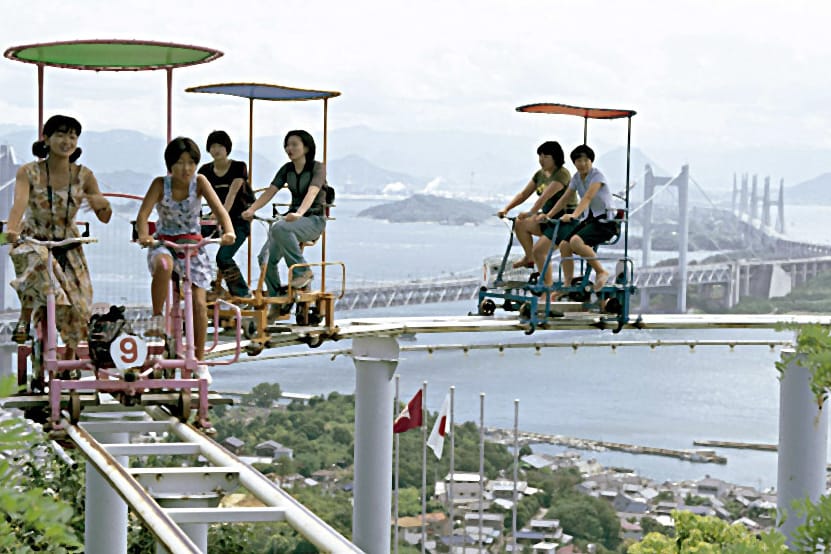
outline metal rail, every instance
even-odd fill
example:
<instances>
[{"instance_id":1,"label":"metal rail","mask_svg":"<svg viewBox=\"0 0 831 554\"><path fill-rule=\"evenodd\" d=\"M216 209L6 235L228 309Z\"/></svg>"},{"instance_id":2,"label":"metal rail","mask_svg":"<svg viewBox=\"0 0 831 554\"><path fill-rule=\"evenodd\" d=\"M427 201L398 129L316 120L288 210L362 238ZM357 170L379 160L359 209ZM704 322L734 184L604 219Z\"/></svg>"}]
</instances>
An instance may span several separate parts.
<instances>
[{"instance_id":1,"label":"metal rail","mask_svg":"<svg viewBox=\"0 0 831 554\"><path fill-rule=\"evenodd\" d=\"M173 553L202 553L195 539L184 532L181 525L226 522L286 522L323 552L340 553L358 553L363 552L330 526L257 471L202 433L170 416L159 407L150 407L145 410L155 421L138 421L82 422L79 426L63 421L68 437L143 522L161 545ZM266 505L259 508L222 508L200 505L163 507L167 499L183 499L218 498L223 494L237 489L240 485ZM116 457L138 457L147 455L171 455L202 456L215 465L207 467L125 467ZM145 433L153 431L178 437L183 442L146 444L101 444L94 438L93 433Z\"/></svg>"},{"instance_id":2,"label":"metal rail","mask_svg":"<svg viewBox=\"0 0 831 554\"><path fill-rule=\"evenodd\" d=\"M671 340L655 339L651 340L582 341L495 342L471 344L439 344L400 346L400 352L426 352L430 354L441 351L460 351L467 352L477 350L497 350L501 352L508 349L523 349L532 348L538 351L545 348L571 348L575 350L588 347L607 347L613 350L619 347L646 346L652 349L659 347L672 347L685 346L693 349L698 346L727 346L732 350L738 346L766 346L771 349L793 347L794 341L786 339L729 339ZM260 356L254 358L240 359L237 363L259 362L269 360L316 356L329 356L332 360L338 356L351 356L352 351L349 347L344 349L310 350L298 352Z\"/></svg>"},{"instance_id":3,"label":"metal rail","mask_svg":"<svg viewBox=\"0 0 831 554\"><path fill-rule=\"evenodd\" d=\"M281 508L284 520L322 552L343 553L358 553L362 551L307 508L298 502L274 483L214 441L192 427L181 423L156 406L146 410L156 421L166 421L169 431L187 443L199 444L201 455L220 468L238 473L239 483L268 507Z\"/></svg>"},{"instance_id":4,"label":"metal rail","mask_svg":"<svg viewBox=\"0 0 831 554\"><path fill-rule=\"evenodd\" d=\"M101 475L106 479L165 548L172 553L189 553L200 554L200 550L128 471L86 430L65 420L63 424L68 436ZM126 431L123 424L118 431Z\"/></svg>"}]
</instances>

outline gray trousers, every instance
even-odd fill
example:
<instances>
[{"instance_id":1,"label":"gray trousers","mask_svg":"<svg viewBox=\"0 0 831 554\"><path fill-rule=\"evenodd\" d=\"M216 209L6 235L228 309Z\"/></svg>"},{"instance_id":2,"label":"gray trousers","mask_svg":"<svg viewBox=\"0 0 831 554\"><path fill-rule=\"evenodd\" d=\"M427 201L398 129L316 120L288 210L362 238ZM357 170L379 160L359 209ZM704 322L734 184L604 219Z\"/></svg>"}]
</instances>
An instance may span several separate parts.
<instances>
[{"instance_id":1,"label":"gray trousers","mask_svg":"<svg viewBox=\"0 0 831 554\"><path fill-rule=\"evenodd\" d=\"M321 216L305 216L297 220L290 222L283 220L276 222L270 226L267 239L258 256L260 266L266 264L265 282L267 287L269 296L277 296L281 285L277 263L284 258L287 266L306 263L300 247L300 242L314 241L321 235L325 228L325 218ZM295 271L295 277L303 273L308 268L301 268ZM289 275L289 280L294 276Z\"/></svg>"}]
</instances>

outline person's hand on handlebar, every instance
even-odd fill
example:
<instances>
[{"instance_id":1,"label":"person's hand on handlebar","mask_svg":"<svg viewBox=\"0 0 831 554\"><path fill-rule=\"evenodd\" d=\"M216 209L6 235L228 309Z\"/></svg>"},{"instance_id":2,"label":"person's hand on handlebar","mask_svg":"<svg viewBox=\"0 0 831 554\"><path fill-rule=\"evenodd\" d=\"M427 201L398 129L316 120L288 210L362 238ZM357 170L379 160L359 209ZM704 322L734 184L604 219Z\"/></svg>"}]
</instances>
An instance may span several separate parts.
<instances>
[{"instance_id":1,"label":"person's hand on handlebar","mask_svg":"<svg viewBox=\"0 0 831 554\"><path fill-rule=\"evenodd\" d=\"M571 221L575 218L574 214L565 214L561 216L560 221L564 223L567 223Z\"/></svg>"},{"instance_id":2,"label":"person's hand on handlebar","mask_svg":"<svg viewBox=\"0 0 831 554\"><path fill-rule=\"evenodd\" d=\"M141 246L146 247L152 246L156 241L156 239L150 235L140 235L138 238L138 242Z\"/></svg>"},{"instance_id":3,"label":"person's hand on handlebar","mask_svg":"<svg viewBox=\"0 0 831 554\"><path fill-rule=\"evenodd\" d=\"M498 218L503 219L507 214L509 210L507 210L503 208L504 209L499 210L496 215L497 215Z\"/></svg>"},{"instance_id":4,"label":"person's hand on handlebar","mask_svg":"<svg viewBox=\"0 0 831 554\"><path fill-rule=\"evenodd\" d=\"M6 231L6 242L9 244L13 244L17 243L20 239L20 234L19 232L8 230L10 231Z\"/></svg>"},{"instance_id":5,"label":"person's hand on handlebar","mask_svg":"<svg viewBox=\"0 0 831 554\"><path fill-rule=\"evenodd\" d=\"M241 213L241 217L247 221L251 221L254 218L255 212L249 208L245 210Z\"/></svg>"},{"instance_id":6,"label":"person's hand on handlebar","mask_svg":"<svg viewBox=\"0 0 831 554\"><path fill-rule=\"evenodd\" d=\"M227 232L223 233L220 239L220 245L226 246L234 244L236 240L236 236L234 232Z\"/></svg>"}]
</instances>

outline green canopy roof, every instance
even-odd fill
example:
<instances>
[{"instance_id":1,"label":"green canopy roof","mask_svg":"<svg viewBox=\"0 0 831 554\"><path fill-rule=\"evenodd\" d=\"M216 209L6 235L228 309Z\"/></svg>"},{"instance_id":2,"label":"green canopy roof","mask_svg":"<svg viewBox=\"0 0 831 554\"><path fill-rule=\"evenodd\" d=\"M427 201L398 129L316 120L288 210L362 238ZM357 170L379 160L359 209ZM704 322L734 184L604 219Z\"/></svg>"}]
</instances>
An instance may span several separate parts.
<instances>
[{"instance_id":1,"label":"green canopy roof","mask_svg":"<svg viewBox=\"0 0 831 554\"><path fill-rule=\"evenodd\" d=\"M123 71L133 71L167 69L209 62L223 55L220 51L204 47L158 42L111 39L109 40L85 40L34 44L11 47L3 54L10 59L35 64L84 70Z\"/></svg>"}]
</instances>

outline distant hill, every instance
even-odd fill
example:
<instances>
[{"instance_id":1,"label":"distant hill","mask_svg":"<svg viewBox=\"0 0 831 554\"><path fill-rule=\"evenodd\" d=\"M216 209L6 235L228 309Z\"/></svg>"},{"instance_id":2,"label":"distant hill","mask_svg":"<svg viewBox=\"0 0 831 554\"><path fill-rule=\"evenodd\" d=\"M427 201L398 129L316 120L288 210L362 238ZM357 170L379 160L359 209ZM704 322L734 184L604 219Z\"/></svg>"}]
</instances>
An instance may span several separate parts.
<instances>
[{"instance_id":1,"label":"distant hill","mask_svg":"<svg viewBox=\"0 0 831 554\"><path fill-rule=\"evenodd\" d=\"M416 194L407 199L383 204L366 209L358 213L358 217L366 217L394 222L434 222L451 225L478 224L493 216L496 210L493 206L480 202L447 198L432 195Z\"/></svg>"},{"instance_id":2,"label":"distant hill","mask_svg":"<svg viewBox=\"0 0 831 554\"><path fill-rule=\"evenodd\" d=\"M824 173L816 177L790 187L785 187L785 202L789 204L800 204L831 205L831 173ZM778 184L773 189L771 194L778 194Z\"/></svg>"},{"instance_id":3,"label":"distant hill","mask_svg":"<svg viewBox=\"0 0 831 554\"><path fill-rule=\"evenodd\" d=\"M415 177L405 173L390 170L379 167L361 156L355 155L348 156L330 161L327 168L327 176L329 181L337 190L339 194L377 194L383 192L384 188L391 184L401 184L400 190L404 192L414 192L423 188L427 181L425 178Z\"/></svg>"},{"instance_id":4,"label":"distant hill","mask_svg":"<svg viewBox=\"0 0 831 554\"><path fill-rule=\"evenodd\" d=\"M132 194L143 196L146 192L151 182L155 176L130 170L121 170L123 171L101 172L95 173L101 191L105 193L115 193L113 192Z\"/></svg>"}]
</instances>

